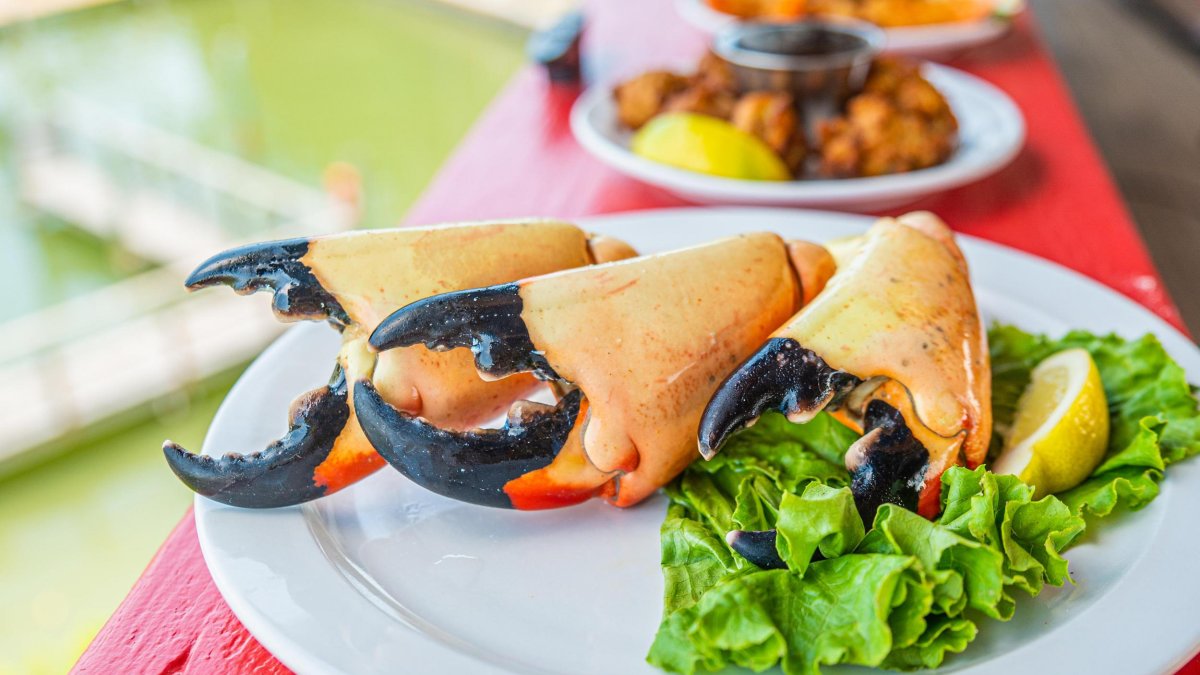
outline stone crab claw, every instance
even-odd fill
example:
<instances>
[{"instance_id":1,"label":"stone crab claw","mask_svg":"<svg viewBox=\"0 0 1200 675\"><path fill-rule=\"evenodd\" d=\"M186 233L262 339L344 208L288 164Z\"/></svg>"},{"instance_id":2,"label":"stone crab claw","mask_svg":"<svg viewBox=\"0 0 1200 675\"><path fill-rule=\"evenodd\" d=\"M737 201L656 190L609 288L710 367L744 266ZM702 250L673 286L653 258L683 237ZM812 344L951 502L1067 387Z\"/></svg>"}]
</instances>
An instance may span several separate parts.
<instances>
[{"instance_id":1,"label":"stone crab claw","mask_svg":"<svg viewBox=\"0 0 1200 675\"><path fill-rule=\"evenodd\" d=\"M448 432L424 417L396 409L367 382L355 388L355 404L364 432L387 461L424 488L455 499L495 507L535 509L565 506L600 496L621 507L637 503L665 484L696 458L695 431L703 409L722 378L822 287L833 270L833 258L821 247L800 242L788 244L776 235L758 232L686 249L426 298L401 309L384 320L370 337L371 347L381 350L418 345L437 350L470 348L479 372L492 379L530 372L548 382L558 401L554 406L517 402L502 429Z\"/></svg>"},{"instance_id":2,"label":"stone crab claw","mask_svg":"<svg viewBox=\"0 0 1200 675\"><path fill-rule=\"evenodd\" d=\"M432 352L421 347L378 355L367 347L367 338L381 319L397 308L429 295L501 282L636 255L627 245L611 238L592 236L570 224L549 221L509 221L379 230L250 245L226 251L201 264L185 283L191 289L224 284L243 294L268 289L274 293L272 307L280 320L325 320L342 333L342 345L330 384L300 396L292 405L289 432L263 450L242 454L242 450L216 458L194 454L169 441L163 445L166 459L179 478L192 489L215 500L236 506L265 508L299 504L339 490L385 465L361 431L354 408L354 388L361 382L372 382L372 391L400 409L452 428L468 428L501 413L511 400L537 386L530 375L489 383L479 378L468 355Z\"/></svg>"},{"instance_id":3,"label":"stone crab claw","mask_svg":"<svg viewBox=\"0 0 1200 675\"><path fill-rule=\"evenodd\" d=\"M984 461L991 433L990 370L985 335L970 284L965 260L946 225L929 213L913 213L897 219L882 219L857 240L832 246L839 268L820 295L782 327L724 381L703 414L698 435L700 453L711 458L732 433L748 425L768 410L778 410L800 424L824 410L863 435L845 454L857 507L869 528L878 505L890 501L934 518L940 509L940 476L951 465L977 466ZM745 541L749 555L761 555L750 543L761 544L763 538L731 536L731 540Z\"/></svg>"}]
</instances>

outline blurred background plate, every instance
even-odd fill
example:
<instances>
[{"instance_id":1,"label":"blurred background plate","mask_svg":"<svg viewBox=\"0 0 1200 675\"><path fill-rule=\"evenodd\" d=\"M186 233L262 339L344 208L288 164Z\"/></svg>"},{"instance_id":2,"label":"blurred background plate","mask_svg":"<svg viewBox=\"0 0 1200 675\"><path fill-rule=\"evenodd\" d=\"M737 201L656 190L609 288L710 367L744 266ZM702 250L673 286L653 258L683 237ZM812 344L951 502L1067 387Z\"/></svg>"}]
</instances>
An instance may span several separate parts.
<instances>
[{"instance_id":1,"label":"blurred background plate","mask_svg":"<svg viewBox=\"0 0 1200 675\"><path fill-rule=\"evenodd\" d=\"M195 512L203 554L219 590L251 633L286 665L300 673L468 672L473 673L659 673L644 661L661 614L658 530L666 507L662 496L625 511L596 502L558 511L522 512L483 508L448 500L419 488L393 471L383 470L358 485L302 507L273 510L240 510L197 497ZM1200 462L1174 465L1159 497L1143 511L1110 519L1069 552L1074 585L1048 589L1036 599L1022 598L1012 622L983 622L980 636L964 654L949 659L944 670L979 675L1055 671L1160 674L1184 662L1200 643L1194 608L1200 593L1200 576L1188 572L1200 553L1200 539L1190 535L1200 504ZM1190 341L1141 306L1082 276L1029 255L964 236L961 240L985 320L1013 323L1028 330L1060 334L1071 328L1133 336L1152 331L1195 380L1200 376L1200 352ZM291 329L253 364L224 402L204 443L205 454L263 446L285 430L287 406L296 393L324 383L340 339L321 324L307 324ZM821 241L862 232L873 219L856 215L769 209L681 209L630 213L585 219L581 226L625 239L645 252L662 251L748 231L772 230L788 237Z\"/></svg>"},{"instance_id":2,"label":"blurred background plate","mask_svg":"<svg viewBox=\"0 0 1200 675\"><path fill-rule=\"evenodd\" d=\"M631 133L618 123L612 87L603 83L591 87L576 103L571 113L571 128L577 140L592 155L622 173L699 203L818 207L862 211L875 211L910 203L921 198L979 180L1003 168L1018 154L1026 138L1023 114L1006 94L980 79L949 67L926 64L922 74L944 94L958 120L960 146L945 164L909 173L860 178L781 181L750 181L707 175L662 164L634 154L629 148Z\"/></svg>"},{"instance_id":3,"label":"blurred background plate","mask_svg":"<svg viewBox=\"0 0 1200 675\"><path fill-rule=\"evenodd\" d=\"M988 43L1006 34L1011 27L1012 18L1023 9L1024 3L1020 2L1003 17L990 17L976 21L886 28L887 52L932 58L946 56ZM732 23L737 22L738 18L714 9L704 0L675 0L676 9L683 18L696 27L706 32L714 33Z\"/></svg>"}]
</instances>

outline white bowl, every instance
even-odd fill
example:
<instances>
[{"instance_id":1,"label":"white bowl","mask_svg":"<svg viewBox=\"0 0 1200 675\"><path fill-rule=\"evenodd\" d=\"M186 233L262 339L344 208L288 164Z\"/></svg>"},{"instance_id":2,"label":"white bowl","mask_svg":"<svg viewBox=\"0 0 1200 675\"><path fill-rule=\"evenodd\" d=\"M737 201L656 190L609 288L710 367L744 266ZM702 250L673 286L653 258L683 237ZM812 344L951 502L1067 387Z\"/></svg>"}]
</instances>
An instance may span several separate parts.
<instances>
[{"instance_id":1,"label":"white bowl","mask_svg":"<svg viewBox=\"0 0 1200 675\"><path fill-rule=\"evenodd\" d=\"M701 204L736 204L816 207L861 211L876 211L909 203L926 196L971 183L1000 170L1012 160L1024 145L1025 120L1014 102L996 87L964 72L927 63L922 73L945 95L959 123L959 147L947 162L934 167L907 173L873 177L837 179L806 179L790 181L753 181L707 175L662 164L634 154L628 147L632 134L619 123L611 85L595 85L581 96L571 112L571 128L578 142L593 156L624 174Z\"/></svg>"},{"instance_id":2,"label":"white bowl","mask_svg":"<svg viewBox=\"0 0 1200 675\"><path fill-rule=\"evenodd\" d=\"M1001 16L991 16L974 21L885 28L887 39L886 52L896 54L901 54L931 58L949 55L990 42L1006 34L1011 28L1012 17L1023 10L1024 2L1016 2ZM703 0L675 0L677 12L690 24L708 33L715 33L731 23L738 22L738 18L713 9Z\"/></svg>"}]
</instances>

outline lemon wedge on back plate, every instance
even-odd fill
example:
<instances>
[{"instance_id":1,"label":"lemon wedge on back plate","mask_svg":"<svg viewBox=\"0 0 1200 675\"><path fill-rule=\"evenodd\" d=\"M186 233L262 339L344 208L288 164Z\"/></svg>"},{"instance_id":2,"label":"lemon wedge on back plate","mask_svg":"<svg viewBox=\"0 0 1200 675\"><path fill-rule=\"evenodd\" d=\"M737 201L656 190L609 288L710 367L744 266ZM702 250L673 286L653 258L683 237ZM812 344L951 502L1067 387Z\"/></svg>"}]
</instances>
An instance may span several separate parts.
<instances>
[{"instance_id":1,"label":"lemon wedge on back plate","mask_svg":"<svg viewBox=\"0 0 1200 675\"><path fill-rule=\"evenodd\" d=\"M711 175L750 180L788 180L792 177L786 166L776 153L759 138L741 130L726 121L710 116L692 113L667 113L655 117L638 131L631 140L631 149L634 153L657 162Z\"/></svg>"},{"instance_id":2,"label":"lemon wedge on back plate","mask_svg":"<svg viewBox=\"0 0 1200 675\"><path fill-rule=\"evenodd\" d=\"M1034 368L1030 382L1019 401L1016 414L1002 451L991 469L996 473L1015 475L1035 487L1035 498L1072 488L1084 481L1103 459L1109 439L1109 418L1107 402L1098 370L1088 351L1076 348L1059 352L1045 359Z\"/></svg>"}]
</instances>

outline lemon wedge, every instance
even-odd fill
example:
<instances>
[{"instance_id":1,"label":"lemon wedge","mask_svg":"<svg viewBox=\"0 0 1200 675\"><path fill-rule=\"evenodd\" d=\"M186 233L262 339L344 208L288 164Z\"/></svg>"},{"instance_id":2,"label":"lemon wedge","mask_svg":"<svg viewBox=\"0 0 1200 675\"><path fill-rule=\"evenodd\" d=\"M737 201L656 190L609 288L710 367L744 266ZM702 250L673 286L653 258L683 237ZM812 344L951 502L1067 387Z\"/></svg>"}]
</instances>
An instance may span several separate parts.
<instances>
[{"instance_id":1,"label":"lemon wedge","mask_svg":"<svg viewBox=\"0 0 1200 675\"><path fill-rule=\"evenodd\" d=\"M1105 454L1109 437L1109 418L1107 402L1098 370L1089 353L1082 349L1069 349L1048 357L1033 369L1031 381L1020 398L1014 420L1001 453L991 469L996 473L1015 475L1034 486L1037 498L1072 488L1084 481L1096 468Z\"/></svg>"},{"instance_id":2,"label":"lemon wedge","mask_svg":"<svg viewBox=\"0 0 1200 675\"><path fill-rule=\"evenodd\" d=\"M631 142L631 148L634 153L657 162L702 173L732 178L751 180L789 180L792 176L781 158L760 139L719 118L693 113L667 113L654 118L636 133Z\"/></svg>"}]
</instances>

